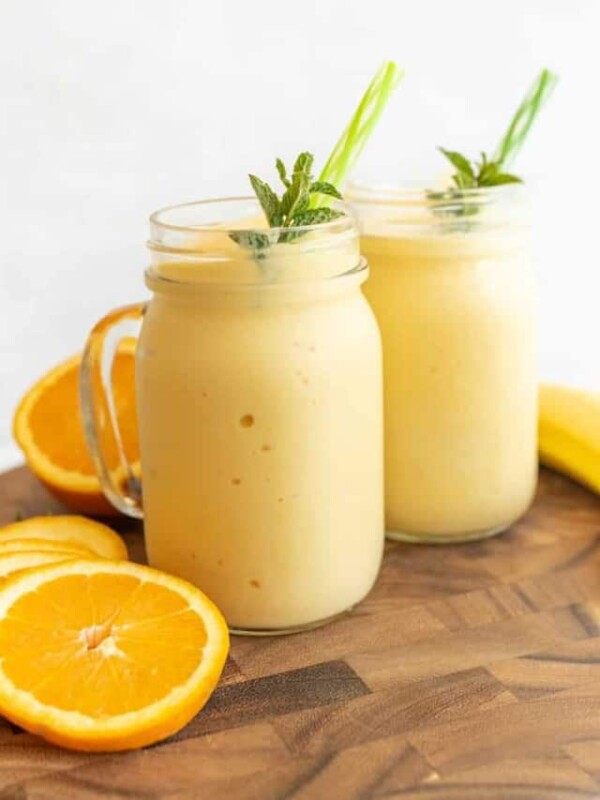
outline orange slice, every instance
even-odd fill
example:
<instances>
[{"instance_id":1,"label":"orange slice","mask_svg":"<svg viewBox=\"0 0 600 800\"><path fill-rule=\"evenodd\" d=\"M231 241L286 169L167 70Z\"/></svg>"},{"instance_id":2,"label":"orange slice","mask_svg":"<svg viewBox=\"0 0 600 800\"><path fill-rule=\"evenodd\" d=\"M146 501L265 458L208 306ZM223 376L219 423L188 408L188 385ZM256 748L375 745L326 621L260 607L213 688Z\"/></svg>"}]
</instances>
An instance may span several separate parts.
<instances>
[{"instance_id":1,"label":"orange slice","mask_svg":"<svg viewBox=\"0 0 600 800\"><path fill-rule=\"evenodd\" d=\"M9 553L0 555L0 580L5 579L12 574L23 570L45 565L81 558L81 555L76 554L71 551L67 551Z\"/></svg>"},{"instance_id":2,"label":"orange slice","mask_svg":"<svg viewBox=\"0 0 600 800\"><path fill-rule=\"evenodd\" d=\"M6 540L0 542L0 556L10 553L28 553L32 552L39 553L68 552L73 554L80 558L93 558L96 554L90 548L71 542L64 542L33 538Z\"/></svg>"},{"instance_id":3,"label":"orange slice","mask_svg":"<svg viewBox=\"0 0 600 800\"><path fill-rule=\"evenodd\" d=\"M126 546L120 536L107 526L98 522L79 516L59 515L55 516L34 517L0 528L0 543L30 539L42 539L62 544L66 550L72 547L79 548L84 547L96 555L105 558L116 560L128 558Z\"/></svg>"},{"instance_id":4,"label":"orange slice","mask_svg":"<svg viewBox=\"0 0 600 800\"><path fill-rule=\"evenodd\" d=\"M114 516L119 514L104 497L86 446L79 404L79 373L81 356L77 355L60 364L41 378L23 397L13 418L13 434L24 454L29 467L55 496L74 510L85 514ZM135 404L134 377L135 343L129 339L122 342L114 362L112 373L116 411L125 451L135 471L139 474L139 455ZM104 449L108 456L109 467L113 470L117 481L124 479L114 441L109 441Z\"/></svg>"},{"instance_id":5,"label":"orange slice","mask_svg":"<svg viewBox=\"0 0 600 800\"><path fill-rule=\"evenodd\" d=\"M219 678L229 650L227 625L217 608L198 589L185 581L137 564L99 560L74 560L30 570L8 580L0 590L0 712L14 723L57 744L79 750L94 751L124 750L151 744L177 732L204 706Z\"/></svg>"}]
</instances>

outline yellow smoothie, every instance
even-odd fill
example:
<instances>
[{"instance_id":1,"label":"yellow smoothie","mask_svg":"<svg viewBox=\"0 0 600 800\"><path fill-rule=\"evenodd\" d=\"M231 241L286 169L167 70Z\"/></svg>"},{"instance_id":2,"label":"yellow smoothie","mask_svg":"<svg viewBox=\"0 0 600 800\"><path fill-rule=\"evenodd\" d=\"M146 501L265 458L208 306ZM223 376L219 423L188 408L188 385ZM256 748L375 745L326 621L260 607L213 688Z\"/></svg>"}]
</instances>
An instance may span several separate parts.
<instances>
[{"instance_id":1,"label":"yellow smoothie","mask_svg":"<svg viewBox=\"0 0 600 800\"><path fill-rule=\"evenodd\" d=\"M537 478L537 391L536 312L533 270L527 255L523 227L494 209L480 208L474 218L439 217L422 203L415 208L382 206L362 210L363 236L360 245L372 271L366 292L381 328L384 356L386 509L386 526L393 537L418 541L450 541L478 538L503 530L521 516L532 500Z\"/></svg>"},{"instance_id":2,"label":"yellow smoothie","mask_svg":"<svg viewBox=\"0 0 600 800\"><path fill-rule=\"evenodd\" d=\"M184 257L157 247L146 283L155 294L147 309L139 341L137 374L146 540L150 564L194 582L214 600L234 629L251 631L288 630L322 621L351 608L368 593L378 573L383 549L383 444L380 340L376 322L360 288L367 270L360 264L356 232L330 247L325 234L309 235L293 243L275 245L259 260L218 231L201 235Z\"/></svg>"}]
</instances>

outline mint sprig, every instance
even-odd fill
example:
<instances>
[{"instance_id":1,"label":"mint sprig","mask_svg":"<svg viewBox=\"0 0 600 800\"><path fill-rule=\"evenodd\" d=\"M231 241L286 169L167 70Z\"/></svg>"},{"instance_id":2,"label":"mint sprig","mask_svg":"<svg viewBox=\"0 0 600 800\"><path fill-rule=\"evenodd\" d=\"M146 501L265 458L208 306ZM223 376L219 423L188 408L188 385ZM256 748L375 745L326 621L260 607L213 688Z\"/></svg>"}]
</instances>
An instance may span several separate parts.
<instances>
[{"instance_id":1,"label":"mint sprig","mask_svg":"<svg viewBox=\"0 0 600 800\"><path fill-rule=\"evenodd\" d=\"M440 147L440 151L450 162L457 171L452 175L452 179L457 189L461 190L505 184L512 183L522 183L522 178L502 171L501 164L496 161L489 161L485 153L481 152L481 161L472 163L463 155L455 151L450 151Z\"/></svg>"},{"instance_id":2,"label":"mint sprig","mask_svg":"<svg viewBox=\"0 0 600 800\"><path fill-rule=\"evenodd\" d=\"M499 144L490 158L483 151L479 162L472 161L459 152L439 148L440 152L449 160L456 170L451 179L455 186L444 192L431 192L427 195L432 199L456 199L463 190L522 182L521 178L504 170L512 162L524 143L536 118L549 98L558 81L558 77L547 69L544 69L530 88L520 104Z\"/></svg>"},{"instance_id":3,"label":"mint sprig","mask_svg":"<svg viewBox=\"0 0 600 800\"><path fill-rule=\"evenodd\" d=\"M251 173L249 180L271 229L279 229L266 233L251 231L239 231L229 234L238 244L260 251L277 242L289 242L302 235L304 231L287 230L329 222L343 215L327 206L312 206L313 201L322 195L342 199L341 193L329 182L314 179L312 173L314 157L311 153L303 152L296 158L290 178L282 160L278 158L275 164L280 179L285 189L280 197L267 183Z\"/></svg>"}]
</instances>

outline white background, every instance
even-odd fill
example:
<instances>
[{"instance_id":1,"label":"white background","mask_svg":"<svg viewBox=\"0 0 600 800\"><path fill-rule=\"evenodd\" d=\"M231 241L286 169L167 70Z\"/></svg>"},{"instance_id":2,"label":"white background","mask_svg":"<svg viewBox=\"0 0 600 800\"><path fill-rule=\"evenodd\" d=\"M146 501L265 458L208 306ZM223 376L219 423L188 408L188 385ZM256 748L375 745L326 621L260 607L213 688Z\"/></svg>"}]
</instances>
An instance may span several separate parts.
<instances>
[{"instance_id":1,"label":"white background","mask_svg":"<svg viewBox=\"0 0 600 800\"><path fill-rule=\"evenodd\" d=\"M561 83L514 169L527 176L534 202L534 247L541 285L542 377L594 384L600 377L598 345L600 121L598 117L600 62L600 2L596 0L277 0L0 0L0 467L18 459L9 434L11 413L20 395L46 369L79 349L91 324L113 306L142 298L147 213L161 206L206 196L247 193L246 172L269 175L276 154L290 160L302 149L312 150L322 164L380 60L391 57L406 68L406 78L363 158L359 172L381 172L389 178L430 177L444 166L434 147L439 144L474 154L494 146L523 92L544 64L560 73Z\"/></svg>"}]
</instances>

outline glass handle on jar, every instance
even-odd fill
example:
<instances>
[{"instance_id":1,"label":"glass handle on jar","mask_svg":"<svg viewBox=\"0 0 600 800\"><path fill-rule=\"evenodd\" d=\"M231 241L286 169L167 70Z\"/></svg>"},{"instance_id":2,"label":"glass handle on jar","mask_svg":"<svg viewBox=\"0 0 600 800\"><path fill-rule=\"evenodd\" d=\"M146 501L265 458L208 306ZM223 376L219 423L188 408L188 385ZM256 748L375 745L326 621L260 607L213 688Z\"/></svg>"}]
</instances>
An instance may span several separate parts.
<instances>
[{"instance_id":1,"label":"glass handle on jar","mask_svg":"<svg viewBox=\"0 0 600 800\"><path fill-rule=\"evenodd\" d=\"M80 403L86 440L90 454L104 494L114 507L126 515L139 519L143 518L141 482L139 476L135 474L125 452L122 436L119 429L112 383L113 366L119 345L126 338L137 337L146 306L140 303L113 310L95 325L88 338L82 358L80 377Z\"/></svg>"}]
</instances>

